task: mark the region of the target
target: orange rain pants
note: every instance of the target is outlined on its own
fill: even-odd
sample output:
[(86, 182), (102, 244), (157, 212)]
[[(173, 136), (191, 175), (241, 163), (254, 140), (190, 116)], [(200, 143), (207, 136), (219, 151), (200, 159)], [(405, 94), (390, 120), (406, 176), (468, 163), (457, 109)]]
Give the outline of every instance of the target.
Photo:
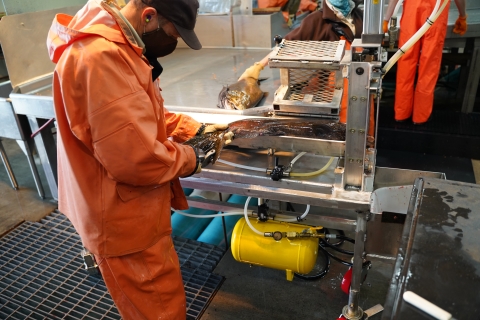
[[(341, 108), (339, 114), (339, 122), (346, 124), (347, 120), (347, 114), (349, 98), (348, 95), (348, 89), (349, 83), (348, 78), (343, 78), (343, 91), (341, 103)], [(371, 101), (370, 106), (370, 112), (368, 130), (368, 135), (374, 137), (375, 131), (375, 116), (374, 99), (372, 94), (370, 101)], [(347, 41), (346, 42), (345, 50), (351, 50), (351, 43)], [(346, 40), (342, 35), (340, 40)]]
[(96, 259), (105, 282), (122, 318), (126, 320), (160, 319), (173, 320), (186, 319), (186, 298), (178, 258), (172, 242), (172, 238), (168, 235), (163, 237), (151, 247), (143, 251), (116, 257), (102, 257), (96, 254)]
[[(448, 18), (448, 14), (450, 2), (448, 4), (435, 22), (420, 40), (403, 56), (398, 61), (396, 84), (395, 101), (395, 119), (399, 121), (408, 119), (412, 116), (413, 123), (422, 123), (426, 122), (432, 113), (434, 96), (434, 91), (439, 73), (440, 68)], [(400, 25), (399, 47), (403, 46), (425, 22), (433, 10), (436, 2), (435, 0), (405, 0), (403, 6), (403, 12)], [(418, 70), (418, 77), (416, 85), (414, 85), (415, 77)]]

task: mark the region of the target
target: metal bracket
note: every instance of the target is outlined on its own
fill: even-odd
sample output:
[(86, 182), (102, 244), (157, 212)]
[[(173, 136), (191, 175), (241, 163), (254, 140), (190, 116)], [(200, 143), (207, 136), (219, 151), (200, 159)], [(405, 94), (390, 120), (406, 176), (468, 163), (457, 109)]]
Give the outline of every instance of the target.
[(94, 256), (91, 252), (87, 251), (89, 250), (85, 248), (81, 251), (81, 256), (84, 262), (84, 269), (91, 275), (97, 276), (100, 275), (100, 272)]

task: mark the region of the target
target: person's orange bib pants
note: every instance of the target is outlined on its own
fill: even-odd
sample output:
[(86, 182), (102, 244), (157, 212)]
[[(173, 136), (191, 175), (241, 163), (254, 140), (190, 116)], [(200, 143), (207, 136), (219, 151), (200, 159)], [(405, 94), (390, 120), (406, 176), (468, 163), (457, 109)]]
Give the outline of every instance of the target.
[[(443, 47), (445, 38), (449, 7), (449, 3), (435, 22), (419, 41), (413, 45), (407, 53), (399, 59), (397, 70), (395, 100), (395, 119), (398, 121), (405, 120), (411, 117), (413, 122), (418, 124), (426, 122), (432, 113), (434, 96), (434, 92), (440, 69)], [(403, 46), (417, 31), (424, 24), (434, 8), (436, 0), (405, 0), (403, 6), (403, 12), (400, 25), (399, 47)], [(416, 85), (414, 84), (417, 71), (418, 71), (418, 77)]]
[(116, 257), (109, 257), (95, 256), (104, 280), (113, 299), (123, 319), (128, 320), (158, 319), (173, 320), (186, 319), (186, 298), (178, 259), (171, 236), (167, 235), (163, 237), (154, 245), (143, 251)]

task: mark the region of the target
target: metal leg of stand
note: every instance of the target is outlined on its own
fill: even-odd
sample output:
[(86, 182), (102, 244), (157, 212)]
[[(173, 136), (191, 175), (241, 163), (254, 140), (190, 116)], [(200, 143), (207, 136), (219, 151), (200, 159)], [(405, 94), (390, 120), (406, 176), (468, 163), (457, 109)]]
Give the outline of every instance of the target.
[(7, 156), (2, 143), (0, 139), (0, 154), (4, 165), (6, 169), (11, 183), (13, 188), (16, 190), (18, 190), (18, 184), (17, 182), (14, 174)]
[[(55, 200), (58, 200), (57, 175), (56, 145), (51, 131), (52, 125), (47, 127), (34, 137), (35, 144), (41, 161), (42, 166), (44, 170), (48, 185), (50, 189), (52, 196)], [(32, 132), (38, 131), (37, 130), (48, 121), (45, 119), (38, 119), (33, 116), (27, 116)]]
[(349, 303), (343, 308), (342, 312), (345, 318), (352, 320), (363, 319), (364, 313), (359, 304), (359, 298), (361, 282), (363, 258), (364, 252), (367, 221), (367, 212), (359, 212), (357, 218), (357, 226), (355, 238), (353, 267), (352, 272), (352, 278), (349, 296)]
[(43, 187), (40, 178), (35, 162), (32, 152), (27, 141), (22, 141), (25, 147), (27, 159), (34, 179), (39, 196), (43, 199), (45, 198), (45, 195)]

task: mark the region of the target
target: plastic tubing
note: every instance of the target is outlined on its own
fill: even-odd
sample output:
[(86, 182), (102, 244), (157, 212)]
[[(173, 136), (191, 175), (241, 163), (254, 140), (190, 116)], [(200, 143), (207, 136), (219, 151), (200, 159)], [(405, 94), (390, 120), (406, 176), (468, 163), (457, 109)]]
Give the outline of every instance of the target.
[(246, 200), (244, 208), (244, 213), (245, 219), (247, 223), (251, 229), (252, 231), (261, 236), (264, 236), (264, 234), (256, 229), (251, 223), (249, 220), (248, 213), (248, 205), (252, 197), (250, 195)]
[(247, 166), (234, 163), (220, 159), (217, 159), (218, 162), (226, 164), (232, 166), (240, 168), (249, 170), (262, 172), (266, 172), (266, 169), (255, 167)]
[(298, 222), (302, 220), (306, 217), (309, 212), (310, 208), (310, 205), (307, 205), (305, 212), (300, 216), (294, 218), (286, 219), (277, 219), (277, 221), (290, 222)]
[(302, 152), (296, 156), (290, 163), (290, 167), (293, 166), (294, 163), (300, 158), (304, 155), (306, 154), (306, 152)]
[[(324, 172), (330, 165), (333, 162), (334, 158), (332, 157), (329, 161), (324, 167), (319, 170), (313, 172), (305, 173), (290, 173), (290, 176), (295, 177), (308, 177), (318, 175)], [(266, 172), (266, 169), (262, 168), (247, 166), (238, 164), (223, 160), (219, 159), (217, 161), (231, 166), (254, 171), (262, 172)], [(306, 154), (306, 152), (302, 152), (294, 158), (290, 163), (291, 167), (299, 158), (305, 154)]]
[(171, 210), (174, 211), (176, 213), (186, 216), (196, 218), (212, 218), (224, 216), (243, 215), (244, 215), (244, 212), (243, 211), (233, 212), (221, 213), (206, 215), (199, 215), (191, 214), (181, 211), (175, 210)]
[(450, 0), (444, 0), (440, 8), (438, 9), (441, 0), (437, 0), (435, 7), (427, 20), (421, 28), (402, 46), (386, 64), (383, 69), (383, 77), (400, 58), (403, 55), (422, 37), (431, 26), (431, 24), (427, 21), (429, 21), (433, 24), (441, 13)]
[(291, 171), (290, 176), (295, 177), (308, 177), (318, 175), (322, 173), (330, 166), (334, 159), (332, 156), (330, 159), (324, 167), (316, 171), (307, 173), (298, 173), (292, 172)]
[[(396, 17), (399, 10), (399, 9), (403, 3), (403, 0), (399, 0), (396, 5), (392, 15), (392, 17)], [(435, 6), (434, 11), (436, 8)]]

